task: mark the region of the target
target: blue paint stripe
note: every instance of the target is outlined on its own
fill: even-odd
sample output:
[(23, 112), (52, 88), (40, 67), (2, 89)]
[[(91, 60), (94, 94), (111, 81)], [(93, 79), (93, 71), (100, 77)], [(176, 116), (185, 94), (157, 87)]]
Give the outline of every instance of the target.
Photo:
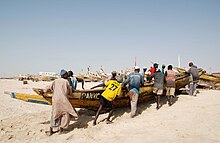
[(44, 104), (48, 105), (48, 102), (41, 101), (37, 100), (30, 99), (26, 102), (38, 103), (40, 104)]
[(12, 98), (16, 98), (14, 91), (13, 93), (12, 91), (11, 96)]

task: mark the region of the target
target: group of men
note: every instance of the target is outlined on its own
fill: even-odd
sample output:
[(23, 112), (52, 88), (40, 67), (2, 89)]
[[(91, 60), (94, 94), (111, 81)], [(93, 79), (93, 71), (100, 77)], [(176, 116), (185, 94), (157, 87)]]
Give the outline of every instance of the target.
[[(166, 72), (165, 70), (165, 72), (158, 69), (158, 64), (154, 64), (155, 70), (155, 72), (151, 75), (147, 76), (147, 80), (152, 80), (153, 77), (154, 79), (154, 87), (153, 92), (155, 96), (157, 107), (156, 105), (156, 109), (159, 109), (160, 107), (160, 96), (164, 94), (164, 91), (166, 91), (166, 95), (168, 100), (168, 103), (171, 107), (172, 103), (172, 98), (174, 97), (175, 93), (175, 83), (176, 75), (174, 71), (171, 69), (173, 68), (172, 65), (169, 65)], [(163, 69), (166, 67), (162, 66), (162, 70)]]
[[(157, 106), (156, 107), (158, 110), (160, 107), (160, 96), (164, 94), (166, 94), (168, 102), (168, 104), (170, 107), (173, 103), (173, 101), (172, 101), (175, 96), (176, 81), (175, 83), (175, 81), (177, 77), (177, 75), (173, 70), (173, 69), (172, 65), (168, 65), (166, 72), (165, 69), (165, 64), (164, 66), (163, 64), (161, 69), (158, 68), (158, 64), (156, 62), (153, 66), (153, 71), (150, 75), (148, 74), (146, 79), (149, 80), (153, 79), (154, 77), (154, 87), (153, 92), (155, 96)], [(197, 83), (199, 79), (199, 75), (197, 67), (191, 61), (189, 64), (189, 70), (185, 72), (186, 74), (190, 75), (190, 78), (189, 83), (190, 81), (189, 88), (189, 95), (192, 96), (192, 95), (196, 96), (197, 91), (196, 89)]]
[[(160, 96), (164, 94), (164, 91), (166, 91), (167, 101), (168, 99), (168, 104), (170, 107), (173, 103), (173, 98), (175, 97), (176, 79), (176, 74), (173, 70), (172, 64), (168, 66), (166, 72), (165, 69), (165, 65), (162, 65), (162, 69), (160, 70), (157, 63), (156, 62), (150, 70), (150, 74), (146, 75), (146, 78), (145, 76), (146, 68), (143, 68), (143, 74), (140, 73), (140, 68), (137, 66), (134, 67), (134, 72), (130, 73), (126, 78), (125, 82), (119, 83), (122, 81), (117, 80), (116, 75), (117, 77), (116, 71), (112, 72), (112, 75), (110, 79), (99, 85), (91, 88), (91, 89), (102, 86), (106, 86), (106, 87), (105, 91), (101, 94), (100, 101), (100, 106), (96, 114), (95, 121), (94, 119), (93, 125), (96, 125), (96, 122), (98, 117), (100, 113), (104, 106), (105, 107), (110, 108), (110, 111), (106, 121), (108, 122), (106, 123), (111, 123), (110, 118), (113, 112), (113, 106), (112, 101), (116, 98), (121, 95), (121, 88), (126, 87), (127, 83), (128, 85), (128, 94), (130, 98), (131, 113), (131, 117), (134, 117), (136, 115), (137, 105), (140, 88), (140, 87), (144, 86), (144, 81), (146, 80), (150, 81), (150, 80), (154, 79), (154, 86), (153, 93), (154, 93), (157, 105), (156, 104), (156, 109), (160, 109)], [(190, 75), (190, 90), (189, 94), (192, 95), (196, 93), (196, 84), (199, 78), (199, 76), (197, 68), (191, 61), (189, 64), (190, 69), (186, 72), (185, 73)]]
[[(112, 123), (110, 119), (113, 113), (114, 109), (113, 101), (119, 96), (121, 95), (122, 88), (128, 88), (128, 94), (130, 98), (131, 112), (131, 117), (134, 117), (136, 114), (138, 98), (140, 90), (140, 87), (144, 86), (144, 81), (146, 80), (150, 81), (150, 80), (154, 79), (154, 86), (153, 93), (154, 93), (157, 105), (156, 108), (159, 109), (160, 107), (160, 97), (164, 92), (164, 88), (166, 84), (166, 94), (168, 99), (168, 103), (171, 107), (172, 103), (172, 99), (175, 94), (175, 84), (176, 74), (172, 69), (172, 65), (168, 65), (167, 71), (164, 70), (166, 66), (162, 66), (162, 70), (158, 69), (158, 64), (155, 63), (151, 69), (150, 74), (146, 75), (140, 73), (140, 67), (136, 66), (134, 68), (134, 72), (131, 73), (126, 77), (125, 81), (117, 80), (117, 72), (113, 70), (111, 78), (107, 80), (101, 84), (91, 88), (92, 89), (96, 88), (101, 86), (106, 87), (104, 92), (100, 95), (100, 105), (98, 109), (94, 120), (93, 125), (97, 125), (97, 120), (100, 113), (103, 108), (109, 108), (109, 114), (106, 121), (107, 124)], [(73, 75), (72, 71), (67, 72), (66, 70), (61, 70), (60, 74), (61, 78), (55, 80), (48, 86), (44, 90), (40, 91), (42, 95), (49, 90), (53, 91), (52, 101), (52, 105), (51, 124), (49, 132), (46, 133), (51, 136), (54, 132), (62, 132), (64, 128), (67, 128), (72, 118), (76, 120), (79, 116), (77, 112), (74, 108), (70, 103), (67, 96), (76, 90), (77, 79)], [(197, 67), (191, 62), (189, 63), (190, 69), (186, 73), (190, 75), (190, 90), (189, 94), (192, 95), (195, 93), (196, 87), (196, 83), (199, 78)], [(82, 84), (82, 88), (84, 89), (84, 84)]]

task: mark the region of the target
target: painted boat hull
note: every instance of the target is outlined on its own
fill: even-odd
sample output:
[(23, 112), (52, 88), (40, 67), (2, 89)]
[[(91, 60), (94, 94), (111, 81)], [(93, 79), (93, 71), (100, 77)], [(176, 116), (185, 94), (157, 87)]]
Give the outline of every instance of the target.
[[(99, 97), (102, 93), (105, 90), (103, 89), (92, 89), (90, 90), (76, 90), (72, 95), (68, 95), (68, 98), (71, 104), (76, 108), (83, 108), (92, 109), (96, 109), (98, 108), (100, 103), (99, 101)], [(140, 102), (142, 102), (147, 101), (153, 98), (153, 86), (152, 84), (148, 84), (146, 85), (140, 89), (139, 103)], [(127, 91), (123, 90), (122, 94), (115, 100), (113, 102), (114, 107), (119, 107), (128, 106), (130, 105), (130, 101), (128, 95), (127, 96)], [(49, 104), (52, 104), (52, 92), (51, 94), (50, 92), (43, 95), (42, 96), (43, 98), (49, 102)], [(41, 96), (39, 92), (41, 89), (35, 88), (32, 89), (40, 96)]]
[[(71, 104), (76, 108), (85, 108), (95, 110), (99, 107), (99, 98), (98, 98), (104, 90), (105, 89), (91, 89), (87, 90), (76, 90), (73, 94), (68, 96), (68, 98)], [(52, 103), (52, 93), (45, 93), (44, 95), (40, 95), (39, 90), (43, 90), (38, 88), (33, 88), (33, 90), (38, 94), (34, 95), (20, 93), (16, 93), (12, 92), (7, 94), (10, 94), (14, 98), (28, 102), (30, 102), (42, 104), (46, 104), (51, 105)], [(138, 103), (145, 102), (150, 100), (154, 98), (153, 93), (153, 84), (151, 83), (146, 83), (145, 86), (140, 88), (140, 95), (138, 101)], [(128, 106), (130, 105), (130, 101), (126, 90), (123, 90), (120, 97), (116, 98), (113, 102), (114, 107), (118, 108), (119, 107)], [(176, 80), (176, 90), (178, 90), (183, 87), (185, 87), (188, 83), (189, 85), (189, 76), (186, 74), (181, 74)]]
[(200, 76), (200, 80), (202, 80), (215, 83), (220, 83), (220, 78), (209, 74), (203, 74)]
[(11, 97), (16, 99), (23, 100), (23, 101), (35, 103), (42, 104), (50, 105), (51, 103), (42, 96), (34, 94), (17, 93), (13, 92), (7, 92), (7, 91), (3, 93), (11, 95)]

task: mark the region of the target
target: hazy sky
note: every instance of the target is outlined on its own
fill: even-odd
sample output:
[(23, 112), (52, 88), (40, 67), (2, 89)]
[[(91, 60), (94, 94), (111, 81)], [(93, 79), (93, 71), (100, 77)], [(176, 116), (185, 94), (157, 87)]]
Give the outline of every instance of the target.
[(162, 64), (170, 64), (177, 65), (177, 56), (180, 55), (182, 67), (187, 67), (189, 61), (192, 61), (198, 66), (210, 71), (215, 72), (220, 71), (220, 0), (0, 0), (0, 76), (13, 75), (21, 73), (28, 73), (35, 74), (41, 71), (50, 71), (59, 72), (62, 68), (79, 73), (83, 68), (83, 72), (87, 72), (87, 67), (92, 66), (91, 70), (95, 72), (102, 66), (108, 72), (115, 70), (123, 70), (127, 67), (133, 67), (135, 56), (139, 67), (151, 66), (150, 60)]

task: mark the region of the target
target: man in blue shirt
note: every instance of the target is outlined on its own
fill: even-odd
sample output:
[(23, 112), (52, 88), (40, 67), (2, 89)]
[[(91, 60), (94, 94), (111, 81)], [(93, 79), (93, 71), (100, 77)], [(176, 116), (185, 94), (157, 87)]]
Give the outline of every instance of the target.
[(72, 89), (72, 93), (73, 92), (76, 90), (77, 86), (77, 82), (82, 82), (82, 89), (84, 89), (84, 80), (80, 78), (75, 77), (74, 78), (73, 73), (70, 69), (70, 71), (68, 71), (68, 76), (69, 76), (68, 80)]
[(131, 117), (134, 117), (136, 114), (137, 104), (138, 98), (140, 87), (140, 86), (144, 86), (144, 80), (143, 76), (140, 72), (140, 68), (137, 66), (134, 67), (134, 72), (128, 75), (127, 79), (123, 82), (123, 86), (127, 86), (125, 85), (129, 83), (129, 88), (128, 86), (129, 90), (128, 95), (130, 96), (131, 110)]

